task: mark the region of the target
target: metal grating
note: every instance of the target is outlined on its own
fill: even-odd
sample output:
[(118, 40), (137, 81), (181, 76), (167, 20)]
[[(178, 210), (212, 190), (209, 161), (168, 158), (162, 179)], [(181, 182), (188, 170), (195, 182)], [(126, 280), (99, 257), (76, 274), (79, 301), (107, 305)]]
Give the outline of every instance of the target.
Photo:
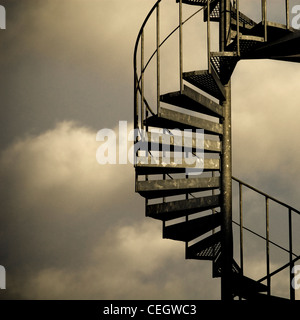
[[(256, 25), (256, 22), (251, 19), (245, 15), (243, 13), (239, 12), (239, 20), (241, 24), (247, 25), (252, 27)], [(235, 20), (236, 22), (237, 18), (237, 12), (235, 8), (233, 7), (231, 7), (231, 18)]]
[[(210, 20), (213, 21), (218, 22), (220, 18), (220, 2), (218, 1), (216, 2), (212, 2), (211, 7)], [(207, 9), (205, 9), (204, 12), (204, 22), (208, 21), (207, 20)]]
[[(241, 38), (240, 41), (240, 53), (241, 55), (245, 55), (251, 51), (251, 50), (256, 49), (259, 45), (263, 44), (263, 42), (259, 40), (256, 40), (253, 36), (253, 39), (245, 39)], [(231, 51), (237, 51), (237, 42), (236, 37), (235, 39), (227, 48)], [(257, 36), (256, 38), (258, 39)]]
[(188, 82), (200, 89), (206, 92), (216, 98), (222, 100), (223, 98), (222, 94), (219, 89), (212, 75), (207, 72), (205, 73), (190, 72), (183, 75), (183, 79)]
[[(193, 5), (204, 6), (207, 4), (207, 0), (182, 0), (182, 3)], [(180, 0), (176, 0), (177, 4), (179, 1)]]
[(212, 65), (217, 73), (222, 83), (224, 84), (228, 83), (229, 80), (233, 72), (238, 61), (238, 58), (235, 56), (221, 56), (214, 55), (216, 56), (211, 56), (211, 61)]

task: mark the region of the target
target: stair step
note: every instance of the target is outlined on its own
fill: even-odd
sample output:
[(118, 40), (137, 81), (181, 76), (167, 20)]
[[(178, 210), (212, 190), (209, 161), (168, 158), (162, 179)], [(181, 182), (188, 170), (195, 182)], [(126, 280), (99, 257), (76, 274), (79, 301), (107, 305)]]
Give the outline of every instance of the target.
[(239, 296), (244, 298), (248, 298), (260, 292), (266, 292), (267, 290), (267, 286), (252, 279), (248, 277), (244, 276), (240, 274), (233, 273), (232, 275), (233, 293), (234, 295)]
[(227, 84), (234, 70), (239, 59), (236, 54), (235, 52), (231, 52), (227, 51), (225, 52), (212, 52), (211, 55), (211, 63), (218, 76), (220, 80), (223, 85)]
[[(240, 35), (240, 52), (241, 56), (247, 55), (248, 53), (262, 45), (264, 43), (264, 39), (263, 37), (248, 35)], [(229, 46), (227, 46), (227, 50), (232, 51), (237, 51), (237, 36)]]
[(186, 249), (186, 259), (207, 260), (211, 260), (213, 261), (216, 255), (218, 255), (221, 249), (221, 231), (218, 231), (210, 236), (190, 246)]
[(172, 132), (168, 133), (147, 132), (147, 137), (149, 144), (149, 151), (152, 148), (157, 148), (154, 150), (158, 150), (158, 146), (160, 146), (164, 144), (168, 144), (171, 148), (173, 147), (191, 148), (193, 152), (198, 150), (202, 150), (203, 147), (205, 151), (212, 153), (221, 153), (221, 142), (216, 140), (204, 139), (198, 138), (194, 134), (191, 138), (185, 139), (184, 136), (184, 132), (180, 131), (182, 135), (178, 135), (178, 132), (172, 134)]
[(216, 208), (220, 206), (220, 195), (215, 195), (211, 196), (207, 196), (203, 197), (184, 200), (180, 200), (171, 202), (167, 202), (156, 204), (146, 205), (146, 216), (159, 220), (166, 221), (177, 218), (211, 209)]
[[(210, 21), (217, 22), (219, 21), (220, 17), (220, 1), (213, 1), (210, 6)], [(204, 16), (204, 21), (205, 23), (208, 19), (208, 12), (207, 8), (205, 8), (203, 18)]]
[(202, 177), (200, 178), (179, 179), (159, 180), (137, 181), (136, 184), (136, 192), (145, 197), (149, 199), (159, 198), (169, 196), (208, 190), (216, 189), (220, 187), (220, 177), (210, 177), (206, 178)]
[(183, 79), (188, 82), (202, 90), (206, 92), (212, 96), (220, 100), (225, 100), (225, 89), (215, 71), (212, 69), (210, 74), (208, 70), (204, 70), (188, 72), (183, 73)]
[(283, 61), (300, 62), (300, 51), (299, 47), (300, 35), (300, 31), (296, 31), (294, 32), (290, 32), (284, 36), (273, 41), (269, 41), (265, 43), (261, 46), (254, 49), (248, 56), (247, 54), (247, 59), (272, 59), (279, 60)]
[(163, 128), (174, 129), (178, 128), (179, 129), (204, 129), (206, 133), (221, 135), (223, 134), (223, 129), (222, 124), (193, 116), (175, 111), (167, 109), (161, 107), (159, 115), (149, 117), (145, 122), (145, 125)]
[(185, 85), (184, 86), (182, 93), (179, 91), (174, 92), (162, 95), (160, 99), (162, 102), (170, 104), (189, 110), (198, 112), (203, 113), (207, 115), (214, 116), (221, 118), (223, 117), (223, 109), (220, 105), (213, 101), (196, 91)]
[[(244, 29), (251, 29), (257, 25), (257, 23), (251, 19), (241, 12), (239, 12), (239, 23), (240, 23), (239, 27), (243, 29), (244, 32)], [(235, 7), (231, 5), (231, 24), (232, 26), (236, 26), (237, 24), (237, 11)]]
[(217, 214), (212, 214), (195, 219), (176, 224), (169, 226), (163, 228), (163, 238), (181, 241), (190, 241), (216, 228), (221, 225), (221, 213), (215, 213)]
[[(294, 33), (294, 29), (287, 29), (285, 24), (276, 23), (271, 21), (267, 21), (267, 40), (268, 42), (275, 41), (290, 34)], [(252, 35), (264, 37), (264, 21), (261, 22), (255, 25), (247, 34)]]
[[(191, 5), (204, 6), (207, 4), (207, 0), (182, 0), (182, 3)], [(177, 4), (179, 1), (180, 0), (176, 0)]]
[(136, 170), (138, 174), (151, 174), (174, 173), (181, 173), (186, 172), (186, 169), (192, 169), (202, 171), (212, 171), (220, 169), (220, 159), (205, 159), (194, 156), (194, 160), (190, 164), (191, 158), (182, 158), (156, 157), (149, 156), (147, 157), (138, 157), (138, 162), (135, 166)]

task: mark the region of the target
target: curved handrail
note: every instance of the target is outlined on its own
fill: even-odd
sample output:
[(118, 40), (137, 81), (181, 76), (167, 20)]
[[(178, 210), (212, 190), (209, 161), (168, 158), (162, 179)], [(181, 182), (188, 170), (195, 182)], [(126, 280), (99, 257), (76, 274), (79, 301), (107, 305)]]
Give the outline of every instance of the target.
[[(149, 12), (144, 21), (139, 31), (135, 45), (134, 50), (134, 63), (133, 61), (134, 67), (134, 127), (137, 128), (138, 126), (138, 113), (137, 90), (140, 90), (138, 83), (137, 68), (137, 51), (140, 39), (142, 35), (144, 28), (152, 14), (157, 7), (161, 0), (158, 0)], [(145, 104), (148, 105), (148, 104), (149, 103)]]
[[(140, 83), (142, 75), (138, 78), (137, 69), (137, 54), (138, 46), (140, 42), (142, 35), (144, 29), (148, 21), (159, 4), (162, 0), (158, 0), (153, 6), (146, 17), (140, 29), (135, 43), (134, 52), (134, 63), (133, 61), (134, 69), (134, 111), (135, 109), (134, 116), (134, 124), (136, 129), (138, 126), (138, 112), (137, 91), (141, 92)], [(179, 25), (173, 29), (164, 39), (160, 44), (159, 42), (158, 48), (160, 48), (177, 30), (181, 27)], [(187, 18), (182, 22), (182, 26), (183, 25), (208, 6), (204, 6), (199, 9), (193, 13)], [(157, 48), (152, 54), (141, 71), (142, 74), (146, 69), (153, 58), (157, 54), (158, 50)], [(154, 115), (154, 113), (151, 109), (147, 100), (143, 96), (143, 102), (145, 103), (146, 107), (151, 114)], [(217, 0), (213, 0), (213, 2)]]

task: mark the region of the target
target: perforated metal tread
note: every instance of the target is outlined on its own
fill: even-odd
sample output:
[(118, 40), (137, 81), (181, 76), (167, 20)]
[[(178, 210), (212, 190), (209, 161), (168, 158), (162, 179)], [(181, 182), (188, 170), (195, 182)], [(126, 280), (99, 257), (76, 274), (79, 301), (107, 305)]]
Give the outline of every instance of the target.
[(211, 56), (211, 63), (219, 77), (223, 85), (227, 84), (234, 70), (239, 59), (233, 52), (220, 52), (218, 53), (212, 53)]
[[(191, 5), (204, 6), (207, 4), (207, 0), (182, 0), (182, 4), (183, 3)], [(179, 1), (180, 0), (176, 0), (177, 4)], [(217, 0), (213, 0), (210, 2), (215, 1), (219, 1)]]
[[(220, 2), (218, 1), (216, 1), (211, 3), (210, 12), (210, 21), (218, 22), (220, 18)], [(204, 11), (204, 22), (206, 22), (208, 18), (208, 11), (206, 8)]]
[[(264, 44), (264, 39), (265, 38), (256, 36), (248, 35), (243, 35), (241, 36), (240, 37), (240, 50), (241, 58), (242, 58), (248, 54), (253, 50), (258, 48)], [(237, 50), (237, 37), (235, 37), (235, 38), (231, 44), (225, 48), (229, 51), (236, 52)]]
[(188, 110), (195, 111), (204, 114), (221, 118), (223, 117), (223, 108), (219, 104), (200, 93), (187, 86), (185, 84), (182, 92), (178, 91), (165, 94), (160, 97), (160, 100), (165, 103), (171, 104), (182, 108)]
[(216, 255), (220, 254), (221, 246), (221, 231), (218, 231), (210, 236), (190, 246), (186, 249), (186, 259), (207, 260), (214, 260)]
[(200, 89), (204, 91), (214, 97), (220, 100), (226, 99), (225, 98), (225, 92), (223, 86), (220, 81), (220, 85), (218, 86), (216, 81), (220, 80), (216, 77), (211, 73), (210, 73), (206, 70), (198, 70), (200, 71), (195, 71), (187, 72), (183, 73), (183, 79), (188, 82)]

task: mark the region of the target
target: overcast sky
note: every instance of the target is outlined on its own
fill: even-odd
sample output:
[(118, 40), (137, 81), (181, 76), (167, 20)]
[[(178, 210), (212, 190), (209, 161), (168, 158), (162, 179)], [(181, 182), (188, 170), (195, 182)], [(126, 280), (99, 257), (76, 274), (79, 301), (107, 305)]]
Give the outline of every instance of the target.
[[(0, 264), (7, 269), (7, 289), (0, 292), (0, 298), (27, 299), (220, 299), (220, 280), (211, 278), (211, 263), (184, 260), (184, 244), (161, 239), (161, 223), (144, 217), (144, 200), (134, 192), (134, 170), (131, 164), (102, 166), (96, 162), (96, 151), (100, 144), (96, 139), (97, 131), (103, 128), (118, 129), (119, 120), (133, 121), (133, 48), (138, 31), (146, 15), (154, 3), (154, 0), (1, 0), (0, 5), (6, 6), (7, 30), (0, 30), (1, 102), (0, 133), (0, 194), (1, 204), (0, 227)], [(235, 176), (296, 207), (300, 208), (298, 183), (300, 179), (299, 122), (299, 110), (300, 92), (299, 87), (300, 67), (296, 64), (271, 61), (244, 61), (239, 63), (232, 79), (233, 143), (233, 172)], [(163, 27), (176, 26), (176, 0), (164, 0)], [(260, 255), (254, 255), (256, 247), (250, 247), (248, 272), (253, 275), (260, 275)], [(258, 13), (244, 0), (244, 9), (255, 17)], [(274, 236), (280, 234), (282, 224), (274, 217), (278, 231), (274, 231)], [(198, 18), (199, 35), (206, 29), (202, 21)], [(255, 212), (249, 219), (249, 224), (257, 224)], [(276, 10), (271, 11), (273, 19), (281, 19)], [(282, 262), (275, 260), (272, 267), (281, 266)], [(195, 46), (206, 43), (200, 37)], [(193, 39), (194, 33), (189, 33), (186, 39)], [(184, 66), (190, 69), (190, 58)], [(300, 248), (295, 245), (295, 252), (299, 254)], [(279, 280), (278, 293), (283, 288)], [(250, 209), (251, 213), (256, 207), (256, 202)], [(168, 64), (171, 55), (164, 58)], [(204, 63), (196, 61), (198, 67)]]

